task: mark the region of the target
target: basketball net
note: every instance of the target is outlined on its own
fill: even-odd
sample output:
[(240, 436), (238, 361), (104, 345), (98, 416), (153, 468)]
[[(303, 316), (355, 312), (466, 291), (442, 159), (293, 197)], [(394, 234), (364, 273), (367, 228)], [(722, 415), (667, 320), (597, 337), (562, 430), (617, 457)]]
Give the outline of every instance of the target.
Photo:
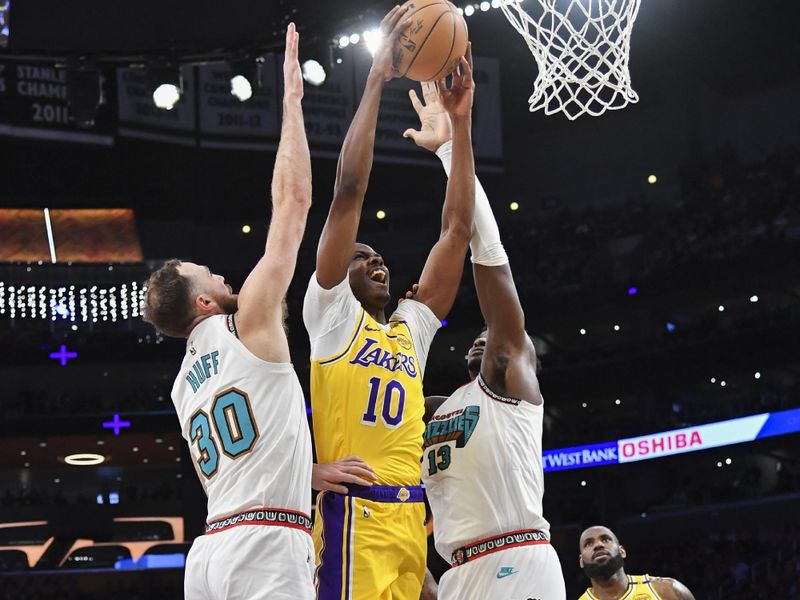
[(511, 24), (524, 38), (537, 63), (538, 73), (529, 102), (531, 112), (542, 109), (548, 116), (562, 111), (571, 121), (586, 113), (598, 117), (607, 110), (616, 110), (638, 101), (638, 95), (631, 87), (629, 68), (630, 42), (631, 33), (641, 0), (526, 0), (527, 12), (521, 5), (524, 0), (501, 0), (501, 9)]

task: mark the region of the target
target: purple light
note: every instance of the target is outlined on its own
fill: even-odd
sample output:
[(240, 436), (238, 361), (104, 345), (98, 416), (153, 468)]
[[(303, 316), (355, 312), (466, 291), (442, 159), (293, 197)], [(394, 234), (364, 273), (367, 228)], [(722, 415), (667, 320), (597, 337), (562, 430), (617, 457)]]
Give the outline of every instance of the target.
[(441, 326), (444, 327), (446, 327), (448, 325), (448, 321), (446, 320), (442, 320), (441, 322)]
[(114, 429), (114, 435), (119, 435), (120, 429), (126, 427), (130, 427), (131, 425), (130, 421), (124, 421), (120, 420), (119, 414), (114, 414), (113, 421), (103, 422), (103, 428)]
[(676, 325), (675, 324), (671, 322), (667, 322), (666, 324), (666, 328), (668, 332), (672, 332), (675, 331), (676, 327)]
[(628, 290), (628, 294), (629, 296), (633, 296), (637, 294), (638, 292), (638, 288), (636, 287), (629, 287)]
[(78, 356), (77, 352), (71, 352), (67, 351), (66, 346), (62, 344), (59, 352), (53, 352), (48, 355), (52, 359), (59, 359), (61, 366), (66, 366), (69, 359), (75, 358)]

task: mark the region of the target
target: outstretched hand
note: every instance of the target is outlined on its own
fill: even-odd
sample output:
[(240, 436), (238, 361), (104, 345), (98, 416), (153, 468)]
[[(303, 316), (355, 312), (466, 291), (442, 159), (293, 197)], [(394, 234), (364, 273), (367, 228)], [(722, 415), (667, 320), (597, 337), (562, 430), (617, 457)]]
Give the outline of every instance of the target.
[(409, 8), (396, 5), (383, 19), (379, 28), (380, 35), (379, 46), (374, 56), (371, 70), (381, 75), (386, 82), (400, 76), (395, 63), (395, 50), (398, 40), (401, 35), (411, 23), (411, 19), (405, 17)]
[(420, 130), (408, 129), (403, 133), (403, 137), (412, 139), (417, 145), (433, 152), (452, 137), (450, 117), (440, 101), (438, 88), (435, 82), (421, 82), (424, 103), (419, 99), (414, 89), (410, 90), (409, 95), (412, 105), (420, 120)]
[(290, 23), (287, 28), (285, 46), (285, 53), (283, 69), (284, 79), (284, 99), (302, 100), (303, 95), (303, 81), (300, 64), (298, 58), (299, 36), (294, 23)]
[(347, 495), (348, 489), (345, 484), (352, 484), (364, 486), (371, 486), (376, 477), (371, 467), (360, 458), (356, 456), (350, 456), (335, 462), (318, 464), (314, 464), (312, 470), (312, 488), (319, 491), (331, 491)]
[(466, 118), (471, 116), (475, 84), (473, 80), (472, 71), (473, 63), (471, 49), (471, 44), (469, 42), (466, 56), (461, 58), (459, 66), (452, 74), (450, 88), (446, 84), (446, 80), (442, 79), (437, 82), (441, 104), (452, 118)]

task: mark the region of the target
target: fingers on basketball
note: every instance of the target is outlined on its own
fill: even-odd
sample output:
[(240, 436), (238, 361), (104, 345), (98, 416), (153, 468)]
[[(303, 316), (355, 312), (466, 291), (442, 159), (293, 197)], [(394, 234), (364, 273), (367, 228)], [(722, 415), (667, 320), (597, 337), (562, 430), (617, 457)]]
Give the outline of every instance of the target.
[(458, 58), (466, 52), (468, 33), (466, 23), (453, 4), (445, 0), (410, 0), (403, 6), (409, 8), (406, 16), (412, 24), (397, 43), (396, 52), (399, 58), (397, 67), (400, 74), (417, 81), (434, 81), (449, 74), (458, 65)]

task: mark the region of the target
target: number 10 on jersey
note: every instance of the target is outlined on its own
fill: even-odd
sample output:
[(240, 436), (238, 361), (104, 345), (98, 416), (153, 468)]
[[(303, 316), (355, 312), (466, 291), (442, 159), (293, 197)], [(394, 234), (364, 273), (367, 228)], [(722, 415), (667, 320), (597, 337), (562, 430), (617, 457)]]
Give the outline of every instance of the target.
[[(377, 414), (380, 409), (381, 420), (386, 427), (392, 429), (397, 428), (402, 422), (403, 413), (405, 406), (405, 389), (399, 381), (395, 380), (384, 381), (379, 377), (372, 377), (369, 381), (369, 395), (366, 410), (362, 416), (362, 424), (373, 426), (377, 424)], [(381, 406), (377, 407), (380, 399)]]

